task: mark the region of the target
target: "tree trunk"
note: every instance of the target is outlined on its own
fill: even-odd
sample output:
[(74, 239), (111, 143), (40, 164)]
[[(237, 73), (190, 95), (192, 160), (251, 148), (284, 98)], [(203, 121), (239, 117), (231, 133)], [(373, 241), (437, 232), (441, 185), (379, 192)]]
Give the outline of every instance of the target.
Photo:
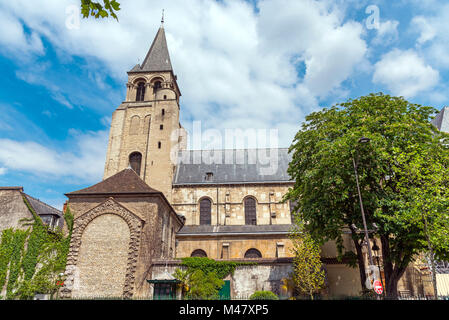
[(366, 277), (365, 265), (363, 257), (362, 249), (358, 239), (352, 237), (356, 250), (357, 254), (358, 265), (359, 267), (360, 278), (362, 290), (363, 290), (367, 287), (365, 287)]
[(388, 236), (382, 235), (380, 236), (382, 247), (382, 255), (384, 268), (385, 282), (385, 290), (387, 299), (398, 299), (398, 294), (397, 290), (398, 282), (404, 273), (406, 269), (407, 265), (403, 265), (405, 261), (409, 261), (409, 257), (405, 256), (402, 257), (402, 263), (396, 263), (397, 265), (393, 267), (390, 256), (390, 252)]
[(386, 295), (387, 299), (390, 299), (397, 300), (398, 298), (397, 288), (398, 282), (399, 279), (392, 275), (392, 277), (391, 275), (387, 281), (386, 279)]
[(382, 258), (384, 267), (385, 283), (385, 291), (387, 299), (397, 299), (397, 285), (398, 279), (394, 276), (393, 271), (393, 266), (390, 259), (389, 241), (387, 236), (381, 234), (380, 237), (382, 248)]

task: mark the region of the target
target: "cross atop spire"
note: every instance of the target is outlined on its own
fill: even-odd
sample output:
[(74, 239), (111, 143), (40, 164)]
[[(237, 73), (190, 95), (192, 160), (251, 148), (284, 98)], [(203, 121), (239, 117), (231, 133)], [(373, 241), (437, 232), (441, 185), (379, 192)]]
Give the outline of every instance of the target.
[(163, 27), (164, 21), (164, 9), (162, 9), (162, 16), (161, 23), (161, 27)]

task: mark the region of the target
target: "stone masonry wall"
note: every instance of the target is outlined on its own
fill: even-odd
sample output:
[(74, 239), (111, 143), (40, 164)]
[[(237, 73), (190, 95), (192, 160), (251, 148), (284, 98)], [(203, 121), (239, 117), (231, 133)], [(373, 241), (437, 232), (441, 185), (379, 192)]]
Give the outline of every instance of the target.
[(118, 215), (110, 214), (105, 214), (96, 218), (89, 223), (82, 234), (81, 243), (77, 265), (77, 275), (74, 282), (73, 288), (72, 297), (89, 297), (93, 295), (97, 297), (119, 297), (123, 295), (128, 258), (128, 254), (130, 239), (130, 230), (125, 220)]
[[(171, 201), (171, 187), (175, 158), (171, 159), (172, 154), (177, 155), (178, 148), (178, 138), (181, 133), (177, 131), (181, 128), (179, 122), (179, 94), (174, 84), (174, 80), (170, 72), (164, 73), (154, 73), (130, 75), (128, 89), (127, 100), (114, 112), (111, 125), (104, 177), (105, 179), (129, 166), (129, 155), (134, 152), (139, 152), (142, 156), (140, 177), (153, 188), (164, 193), (165, 197)], [(135, 88), (138, 81), (143, 81), (147, 83), (145, 102), (135, 102)], [(152, 83), (157, 79), (162, 81), (163, 87), (153, 94)]]
[(254, 248), (260, 251), (263, 258), (279, 258), (291, 256), (291, 242), (287, 236), (277, 235), (268, 236), (256, 235), (252, 236), (248, 235), (244, 236), (234, 237), (229, 236), (211, 237), (178, 237), (177, 258), (190, 257), (193, 251), (197, 249), (204, 250), (209, 258), (216, 259), (243, 259), (246, 251), (252, 248)]
[(1, 236), (1, 231), (10, 228), (21, 228), (21, 224), (19, 221), (24, 218), (32, 219), (32, 215), (25, 204), (22, 197), (22, 193), (16, 189), (12, 190), (8, 190), (0, 189), (0, 234)]
[[(174, 187), (173, 192), (172, 205), (179, 214), (183, 214), (186, 218), (186, 225), (199, 225), (199, 204), (200, 200), (206, 197), (212, 201), (211, 213), (212, 225), (241, 225), (245, 224), (244, 206), (243, 202), (246, 197), (250, 196), (256, 199), (257, 224), (291, 224), (291, 219), (289, 202), (281, 203), (282, 198), (292, 184), (277, 184), (275, 185), (265, 184), (263, 185), (240, 185), (218, 186)], [(218, 191), (218, 211), (219, 213), (217, 217), (217, 189)]]

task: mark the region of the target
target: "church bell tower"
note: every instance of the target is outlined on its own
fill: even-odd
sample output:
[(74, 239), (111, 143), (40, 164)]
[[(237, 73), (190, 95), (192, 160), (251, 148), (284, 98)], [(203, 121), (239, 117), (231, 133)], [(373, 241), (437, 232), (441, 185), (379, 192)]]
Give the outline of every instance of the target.
[(128, 77), (126, 99), (113, 113), (109, 137), (109, 141), (103, 180), (130, 166), (149, 186), (164, 193), (166, 198), (171, 202), (171, 194), (172, 180), (176, 162), (176, 158), (181, 145), (186, 145), (181, 133), (185, 132), (179, 122), (179, 99), (181, 95), (177, 82), (177, 78), (173, 71), (167, 46), (164, 28), (162, 23), (142, 64), (138, 64), (128, 72)]

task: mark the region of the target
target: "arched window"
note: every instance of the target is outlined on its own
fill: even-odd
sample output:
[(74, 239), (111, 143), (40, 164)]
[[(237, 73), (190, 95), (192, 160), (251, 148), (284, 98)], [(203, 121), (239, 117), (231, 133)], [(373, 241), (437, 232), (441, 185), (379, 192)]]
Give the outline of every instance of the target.
[(129, 163), (132, 169), (140, 176), (141, 162), (142, 158), (142, 154), (138, 152), (134, 152), (130, 154), (129, 159)]
[(206, 252), (200, 249), (197, 249), (195, 250), (191, 253), (191, 257), (207, 257), (207, 256)]
[(153, 87), (153, 91), (155, 94), (157, 90), (161, 88), (162, 88), (161, 81), (157, 81), (155, 82), (154, 83)]
[(144, 101), (145, 91), (145, 83), (143, 82), (139, 82), (137, 88), (136, 101)]
[(136, 115), (131, 118), (129, 133), (131, 135), (135, 135), (139, 134), (140, 122), (140, 117)]
[(244, 200), (245, 224), (247, 225), (256, 225), (256, 201), (253, 197), (249, 197)]
[(262, 256), (259, 250), (255, 249), (256, 248), (252, 248), (248, 250), (247, 250), (244, 256), (244, 258), (252, 259), (261, 258), (262, 258)]
[(210, 225), (211, 223), (211, 202), (209, 199), (205, 198), (200, 201), (200, 225)]

